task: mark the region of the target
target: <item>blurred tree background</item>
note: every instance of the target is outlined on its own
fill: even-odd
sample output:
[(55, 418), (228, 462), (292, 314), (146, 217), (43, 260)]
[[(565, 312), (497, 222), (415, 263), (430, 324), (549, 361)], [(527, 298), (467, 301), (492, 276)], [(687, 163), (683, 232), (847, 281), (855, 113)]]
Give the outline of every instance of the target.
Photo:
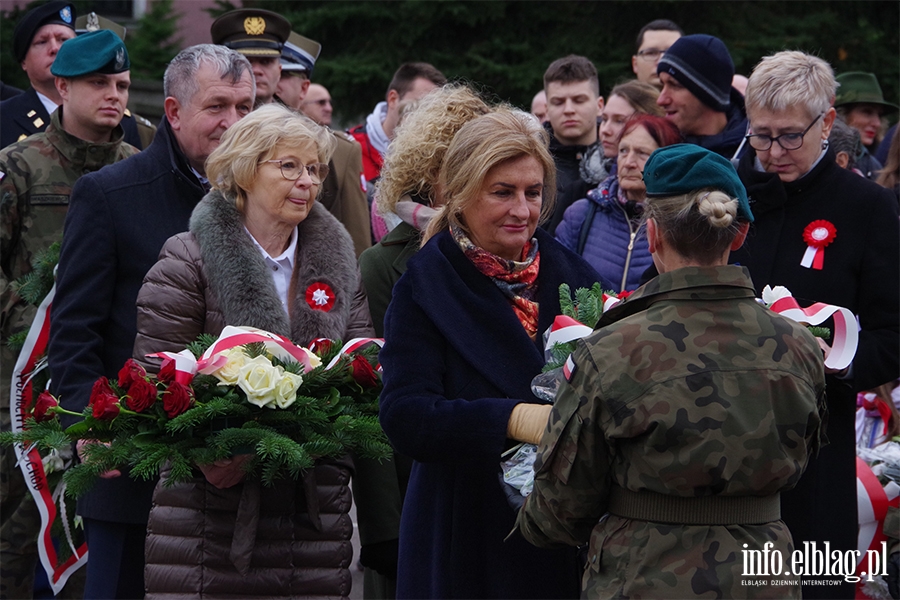
[[(384, 95), (391, 75), (399, 64), (409, 61), (430, 61), (452, 79), (467, 80), (490, 96), (527, 107), (533, 94), (542, 87), (542, 74), (552, 60), (570, 53), (586, 55), (598, 66), (603, 93), (620, 81), (631, 77), (630, 61), (637, 33), (644, 24), (656, 18), (672, 19), (688, 33), (709, 33), (722, 39), (729, 48), (738, 72), (747, 76), (761, 57), (783, 49), (798, 49), (818, 55), (831, 63), (838, 73), (859, 69), (876, 73), (888, 101), (897, 102), (900, 95), (900, 1), (692, 1), (688, 0), (610, 1), (511, 1), (411, 0), (376, 1), (316, 0), (218, 0), (212, 14), (217, 15), (235, 6), (254, 6), (285, 14), (296, 31), (324, 45), (313, 79), (327, 86), (335, 100), (337, 120), (347, 125), (361, 120)], [(132, 56), (136, 71), (144, 61), (155, 60), (155, 71), (175, 54), (171, 35), (161, 24), (174, 15), (170, 7), (129, 31), (127, 40)], [(26, 85), (10, 54), (12, 32), (18, 12), (5, 12), (0, 28), (3, 80), (19, 87)], [(89, 10), (90, 2), (75, 1), (79, 11)], [(169, 0), (151, 0), (151, 12)]]

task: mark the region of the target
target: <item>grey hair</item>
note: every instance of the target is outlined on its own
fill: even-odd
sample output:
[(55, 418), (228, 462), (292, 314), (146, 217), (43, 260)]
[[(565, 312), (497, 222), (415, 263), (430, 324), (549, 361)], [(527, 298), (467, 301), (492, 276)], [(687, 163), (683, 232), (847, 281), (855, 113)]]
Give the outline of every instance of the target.
[(835, 153), (844, 152), (848, 155), (849, 159), (848, 167), (854, 167), (858, 159), (861, 155), (863, 150), (860, 134), (858, 130), (848, 125), (841, 119), (835, 119), (832, 129), (828, 138), (829, 145)]
[(796, 106), (806, 108), (810, 119), (829, 110), (832, 105), (838, 85), (831, 65), (822, 59), (799, 51), (783, 51), (763, 58), (754, 68), (747, 85), (745, 100), (748, 115), (759, 109), (779, 113)]
[(199, 90), (196, 74), (204, 64), (212, 66), (222, 80), (227, 80), (236, 85), (247, 71), (251, 74), (250, 78), (254, 100), (255, 99), (256, 87), (251, 65), (246, 57), (224, 46), (211, 44), (199, 44), (184, 49), (169, 63), (164, 76), (164, 97), (173, 97), (182, 105), (187, 105)]

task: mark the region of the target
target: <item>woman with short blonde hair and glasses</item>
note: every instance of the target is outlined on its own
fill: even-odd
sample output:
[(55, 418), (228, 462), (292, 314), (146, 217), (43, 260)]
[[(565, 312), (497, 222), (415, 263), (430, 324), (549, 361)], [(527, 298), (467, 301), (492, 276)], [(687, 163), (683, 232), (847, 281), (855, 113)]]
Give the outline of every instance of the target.
[[(896, 263), (900, 250), (900, 224), (897, 203), (891, 192), (838, 166), (827, 140), (837, 113), (832, 106), (837, 85), (831, 65), (819, 58), (799, 51), (784, 51), (764, 58), (753, 70), (746, 91), (746, 104), (751, 130), (746, 139), (752, 151), (742, 157), (737, 170), (752, 200), (755, 219), (743, 248), (732, 253), (731, 261), (748, 267), (758, 292), (765, 286), (785, 285), (803, 303), (822, 302), (848, 308), (859, 317), (859, 346), (851, 366), (839, 372), (827, 371), (829, 421), (827, 433), (830, 443), (811, 464), (796, 488), (782, 495), (784, 519), (793, 533), (795, 549), (808, 542), (845, 552), (857, 549), (857, 531), (855, 430), (856, 392), (873, 388), (900, 377), (900, 275)], [(840, 585), (804, 587), (804, 596), (845, 598), (853, 596), (853, 585), (840, 578)]]

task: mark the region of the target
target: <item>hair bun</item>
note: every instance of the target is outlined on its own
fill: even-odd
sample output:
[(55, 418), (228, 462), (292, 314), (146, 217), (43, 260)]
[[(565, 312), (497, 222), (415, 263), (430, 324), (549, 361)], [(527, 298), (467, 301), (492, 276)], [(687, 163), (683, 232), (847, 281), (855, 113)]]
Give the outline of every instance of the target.
[(705, 216), (713, 227), (722, 228), (728, 227), (732, 224), (736, 217), (738, 205), (737, 200), (718, 190), (703, 193), (697, 200), (698, 210), (701, 215)]

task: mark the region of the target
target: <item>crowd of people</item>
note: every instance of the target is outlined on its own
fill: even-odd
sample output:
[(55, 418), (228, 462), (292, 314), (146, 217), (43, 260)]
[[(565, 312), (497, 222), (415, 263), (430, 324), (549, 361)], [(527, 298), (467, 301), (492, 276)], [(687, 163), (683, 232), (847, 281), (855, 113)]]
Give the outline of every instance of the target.
[[(775, 572), (746, 573), (747, 550), (783, 554), (806, 548), (846, 552), (857, 549), (856, 394), (893, 388), (900, 377), (900, 134), (886, 122), (898, 112), (870, 72), (835, 73), (825, 60), (800, 51), (772, 51), (744, 78), (735, 69), (725, 41), (660, 18), (640, 29), (632, 59), (633, 78), (603, 91), (591, 59), (573, 54), (551, 62), (529, 112), (482, 96), (424, 61), (401, 64), (366, 122), (344, 131), (332, 130), (333, 101), (326, 87), (311, 80), (322, 45), (298, 33), (284, 16), (258, 8), (233, 9), (214, 20), (209, 43), (185, 48), (167, 65), (163, 116), (156, 125), (127, 110), (131, 63), (120, 33), (96, 15), (84, 22), (66, 0), (52, 0), (26, 13), (16, 25), (12, 50), (32, 84), (25, 92), (4, 86), (0, 114), (0, 304), (3, 341), (28, 330), (38, 309), (17, 291), (46, 249), (61, 243), (46, 348), (53, 394), (74, 414), (83, 411), (98, 377), (114, 377), (129, 357), (157, 372), (156, 352), (181, 350), (200, 334), (218, 335), (227, 325), (257, 327), (306, 346), (315, 339), (384, 338), (379, 420), (395, 451), (390, 459), (323, 459), (299, 478), (267, 487), (245, 474), (249, 453), (197, 466), (192, 480), (172, 486), (108, 471), (76, 505), (90, 552), (86, 567), (70, 578), (58, 597), (111, 598), (348, 597), (354, 560), (364, 569), (364, 598), (620, 598), (761, 597), (854, 598), (848, 577), (792, 579)], [(33, 597), (41, 517), (10, 447), (0, 448), (0, 597)], [(559, 287), (589, 288), (596, 284), (623, 299), (579, 342), (559, 375), (556, 402), (548, 405), (531, 388), (546, 363), (544, 335), (563, 310)], [(814, 338), (805, 327), (762, 306), (764, 287), (786, 286), (801, 304), (826, 303), (850, 309), (859, 321), (858, 350), (847, 369), (825, 367), (834, 338)], [(538, 445), (533, 492), (525, 498), (505, 484), (500, 457), (521, 443)], [(0, 426), (10, 428), (16, 351), (2, 345)], [(352, 557), (350, 504), (356, 505), (362, 553)], [(894, 565), (899, 534), (886, 529)], [(314, 286), (328, 294), (325, 303), (309, 300)], [(886, 583), (898, 598), (896, 564)]]

